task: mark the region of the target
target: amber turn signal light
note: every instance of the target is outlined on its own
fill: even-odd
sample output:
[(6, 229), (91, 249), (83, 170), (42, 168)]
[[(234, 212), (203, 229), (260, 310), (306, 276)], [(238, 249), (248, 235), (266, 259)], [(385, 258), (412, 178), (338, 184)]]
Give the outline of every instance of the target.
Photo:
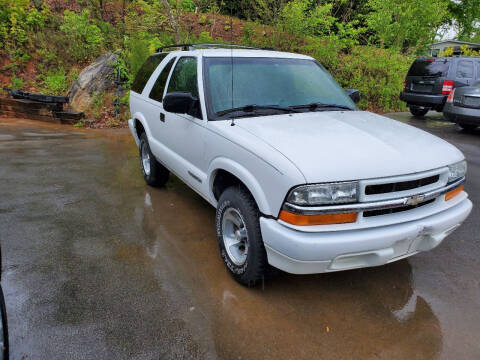
[(445, 201), (447, 201), (451, 199), (462, 192), (464, 188), (464, 186), (462, 185), (457, 188), (445, 194)]
[(297, 214), (284, 210), (283, 209), (280, 213), (279, 219), (293, 225), (303, 226), (314, 225), (322, 225), (335, 224), (352, 223), (356, 221), (358, 213), (354, 212), (354, 213), (328, 214), (305, 215), (301, 214)]

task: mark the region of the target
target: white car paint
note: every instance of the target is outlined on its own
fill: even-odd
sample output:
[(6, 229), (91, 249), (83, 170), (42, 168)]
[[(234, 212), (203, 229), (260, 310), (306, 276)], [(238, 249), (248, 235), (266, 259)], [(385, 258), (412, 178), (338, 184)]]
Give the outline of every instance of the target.
[[(152, 152), (158, 160), (214, 206), (218, 203), (211, 189), (218, 170), (228, 171), (242, 181), (252, 194), (262, 214), (260, 223), (269, 261), (272, 265), (292, 273), (307, 273), (342, 270), (358, 267), (379, 265), (435, 247), (469, 215), (472, 205), (465, 192), (448, 203), (441, 199), (420, 208), (389, 215), (359, 218), (354, 224), (296, 227), (285, 223), (277, 219), (287, 194), (293, 187), (303, 184), (360, 180), (362, 189), (369, 184), (411, 180), (432, 174), (440, 175), (439, 182), (420, 189), (426, 191), (446, 184), (447, 166), (464, 159), (463, 154), (452, 145), (426, 132), (382, 116), (362, 111), (325, 111), (255, 117), (218, 121), (208, 121), (203, 91), (202, 56), (236, 56), (293, 58), (312, 59), (302, 55), (269, 51), (210, 49), (203, 50), (172, 52), (162, 61), (149, 80), (141, 94), (131, 91), (130, 102), (132, 118), (128, 123), (138, 145), (136, 127), (138, 123), (144, 127)], [(194, 56), (198, 59), (198, 81), (203, 120), (188, 115), (168, 114), (165, 123), (158, 119), (162, 104), (147, 97), (158, 75), (171, 57)], [(407, 192), (378, 196), (361, 196), (360, 201), (382, 200), (386, 196), (411, 196), (419, 188)]]

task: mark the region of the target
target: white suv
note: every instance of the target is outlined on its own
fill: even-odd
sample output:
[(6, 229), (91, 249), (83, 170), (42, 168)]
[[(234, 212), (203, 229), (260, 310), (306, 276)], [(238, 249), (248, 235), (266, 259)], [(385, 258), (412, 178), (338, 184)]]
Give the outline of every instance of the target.
[(233, 277), (242, 284), (252, 285), (264, 278), (270, 266), (295, 274), (320, 273), (386, 264), (435, 247), (467, 218), (473, 206), (463, 189), (466, 167), (463, 154), (452, 145), (426, 132), (379, 115), (357, 109), (353, 100), (359, 98), (358, 91), (344, 91), (321, 65), (309, 56), (259, 49), (205, 45), (182, 45), (179, 51), (164, 52), (162, 48), (147, 60), (134, 80), (130, 97), (131, 119), (129, 125), (139, 149), (143, 175), (148, 185), (161, 186), (167, 182), (170, 170), (216, 208), (216, 229), (221, 255)]

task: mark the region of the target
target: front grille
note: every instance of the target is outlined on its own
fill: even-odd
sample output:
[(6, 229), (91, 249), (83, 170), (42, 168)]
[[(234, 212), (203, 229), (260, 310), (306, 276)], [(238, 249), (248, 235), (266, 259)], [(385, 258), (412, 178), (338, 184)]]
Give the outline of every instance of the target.
[(432, 176), (420, 179), (401, 182), (389, 183), (374, 185), (369, 185), (365, 187), (365, 195), (374, 195), (395, 192), (410, 190), (414, 189), (435, 183), (439, 180), (439, 175)]
[(386, 209), (377, 210), (365, 211), (363, 214), (364, 217), (369, 217), (383, 215), (390, 214), (407, 211), (410, 210), (427, 205), (435, 201), (435, 199), (431, 199), (431, 200), (426, 201), (417, 205), (410, 205), (401, 207)]

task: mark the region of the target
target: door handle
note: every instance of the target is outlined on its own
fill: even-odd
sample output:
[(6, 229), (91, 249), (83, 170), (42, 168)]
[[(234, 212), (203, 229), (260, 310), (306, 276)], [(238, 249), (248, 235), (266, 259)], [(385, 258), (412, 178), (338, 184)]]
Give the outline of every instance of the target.
[(164, 113), (160, 113), (160, 121), (165, 122), (165, 114)]

